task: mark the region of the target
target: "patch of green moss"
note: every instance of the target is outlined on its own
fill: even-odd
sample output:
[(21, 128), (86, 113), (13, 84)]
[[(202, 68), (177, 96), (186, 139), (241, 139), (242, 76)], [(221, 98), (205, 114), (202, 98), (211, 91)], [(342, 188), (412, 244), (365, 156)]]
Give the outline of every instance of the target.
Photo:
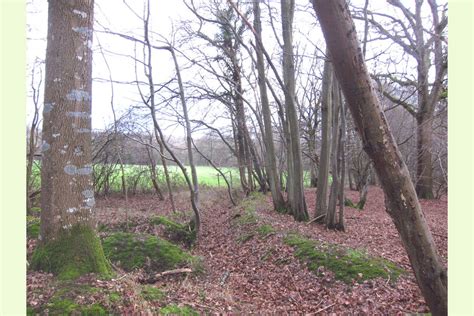
[(37, 314), (37, 312), (32, 307), (28, 306), (27, 305), (27, 310), (26, 312), (27, 316), (33, 316)]
[(40, 219), (39, 217), (31, 216), (27, 216), (27, 238), (30, 239), (34, 239), (38, 238), (39, 233), (40, 229)]
[(164, 298), (166, 294), (160, 289), (155, 286), (145, 285), (142, 289), (140, 294), (145, 300), (150, 301), (160, 301)]
[(30, 210), (31, 214), (39, 215), (41, 211), (41, 208), (36, 206), (37, 207), (31, 207)]
[(363, 210), (364, 206), (365, 206), (365, 202), (364, 201), (360, 201), (356, 204), (354, 204), (354, 202), (348, 198), (347, 197), (344, 201), (344, 205), (349, 207), (361, 210)]
[(117, 302), (121, 300), (121, 294), (117, 292), (112, 292), (108, 295), (109, 300), (113, 303)]
[(238, 237), (237, 240), (240, 243), (244, 243), (248, 241), (254, 237), (255, 235), (255, 233), (251, 232), (247, 232), (243, 234)]
[(176, 242), (182, 243), (188, 246), (192, 245), (196, 239), (196, 232), (192, 224), (193, 223), (188, 224), (184, 224), (178, 223), (172, 220), (165, 216), (158, 216), (151, 219), (150, 222), (155, 225), (163, 225), (165, 229), (165, 233), (170, 240)]
[(31, 266), (33, 270), (40, 270), (53, 273), (57, 275), (59, 279), (65, 280), (74, 279), (86, 273), (96, 273), (104, 277), (111, 277), (111, 268), (105, 257), (100, 241), (95, 232), (91, 227), (80, 225), (74, 225), (71, 229), (61, 231), (55, 239), (47, 243), (36, 248), (32, 258)]
[(318, 243), (315, 241), (294, 234), (288, 236), (284, 239), (285, 243), (295, 248), (294, 255), (307, 265), (308, 269), (314, 272), (322, 265), (334, 273), (336, 279), (349, 283), (353, 280), (360, 282), (364, 280), (380, 277), (389, 278), (395, 282), (398, 276), (405, 271), (393, 263), (382, 258), (371, 257), (366, 253), (357, 249), (344, 249), (335, 245), (327, 245)]
[(192, 261), (193, 257), (189, 254), (177, 246), (167, 241), (152, 235), (147, 234), (115, 233), (105, 238), (103, 241), (104, 252), (109, 259), (127, 271), (143, 267), (155, 271), (163, 271), (187, 265)]
[(271, 234), (273, 234), (277, 231), (271, 225), (267, 224), (263, 224), (263, 225), (258, 226), (256, 230), (258, 234), (262, 237), (265, 237)]
[(187, 306), (180, 307), (174, 304), (170, 304), (160, 309), (159, 313), (161, 314), (159, 315), (170, 315), (191, 316), (197, 316), (199, 315), (196, 311), (191, 308)]
[(72, 300), (67, 298), (63, 299), (54, 297), (46, 306), (49, 315), (77, 315), (88, 316), (105, 315), (109, 315), (105, 308), (99, 304), (86, 305), (84, 306), (76, 303)]

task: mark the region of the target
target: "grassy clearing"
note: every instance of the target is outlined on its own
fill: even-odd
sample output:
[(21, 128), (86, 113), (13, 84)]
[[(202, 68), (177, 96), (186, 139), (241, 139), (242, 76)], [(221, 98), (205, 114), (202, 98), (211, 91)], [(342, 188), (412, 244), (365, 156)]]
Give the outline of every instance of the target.
[(285, 243), (291, 246), (295, 249), (294, 255), (307, 265), (308, 269), (318, 274), (321, 266), (333, 272), (336, 279), (344, 281), (346, 283), (351, 283), (352, 281), (361, 282), (365, 280), (380, 277), (394, 281), (405, 271), (392, 262), (382, 258), (371, 257), (363, 251), (358, 249), (345, 249), (334, 244), (323, 244), (306, 238), (296, 234), (289, 234), (284, 240)]

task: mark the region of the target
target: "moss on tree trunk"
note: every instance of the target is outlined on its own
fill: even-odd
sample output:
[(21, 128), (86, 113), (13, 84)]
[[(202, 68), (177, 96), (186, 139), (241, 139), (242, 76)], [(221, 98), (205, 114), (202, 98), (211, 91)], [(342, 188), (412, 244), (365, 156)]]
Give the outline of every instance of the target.
[(50, 272), (56, 275), (61, 279), (74, 279), (86, 273), (96, 273), (106, 277), (111, 275), (110, 263), (106, 259), (100, 241), (93, 228), (83, 225), (77, 224), (69, 229), (60, 231), (56, 238), (46, 243), (39, 246), (34, 252), (31, 265), (32, 269)]

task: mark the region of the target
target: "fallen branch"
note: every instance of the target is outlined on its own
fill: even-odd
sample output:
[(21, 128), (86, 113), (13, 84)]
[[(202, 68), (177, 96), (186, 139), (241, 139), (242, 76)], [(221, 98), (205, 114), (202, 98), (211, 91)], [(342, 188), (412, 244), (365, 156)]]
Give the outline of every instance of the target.
[(192, 271), (192, 269), (188, 268), (182, 268), (180, 269), (175, 269), (162, 272), (155, 275), (155, 278), (158, 278), (167, 275), (177, 274), (184, 273), (191, 273)]
[(323, 214), (313, 219), (308, 222), (307, 221), (307, 225), (311, 224), (311, 223), (316, 221), (326, 216), (326, 214)]
[(315, 314), (319, 313), (335, 305), (335, 303), (332, 304), (327, 306), (315, 312)]
[(222, 287), (225, 283), (230, 274), (230, 271), (225, 271), (222, 277), (221, 278), (220, 284)]

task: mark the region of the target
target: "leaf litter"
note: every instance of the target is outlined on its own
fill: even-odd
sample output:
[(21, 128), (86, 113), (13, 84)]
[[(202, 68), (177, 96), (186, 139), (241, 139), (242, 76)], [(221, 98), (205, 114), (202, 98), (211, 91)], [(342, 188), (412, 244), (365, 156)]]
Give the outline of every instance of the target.
[[(161, 277), (152, 285), (161, 291), (160, 299), (148, 301), (141, 295), (143, 288), (144, 271), (140, 270), (127, 273), (117, 268), (115, 278), (111, 280), (99, 280), (92, 275), (83, 276), (75, 282), (99, 288), (94, 295), (75, 297), (76, 302), (90, 304), (99, 303), (114, 313), (122, 314), (139, 313), (157, 313), (163, 307), (172, 304), (183, 307), (188, 306), (199, 313), (224, 314), (298, 313), (303, 314), (386, 314), (403, 315), (407, 313), (423, 313), (429, 310), (422, 296), (410, 267), (408, 258), (394, 225), (385, 210), (383, 190), (376, 187), (370, 187), (364, 211), (345, 207), (346, 232), (327, 230), (323, 225), (294, 222), (291, 216), (273, 211), (270, 195), (259, 198), (254, 204), (248, 203), (234, 207), (223, 197), (225, 193), (217, 189), (203, 190), (201, 194), (202, 228), (199, 241), (190, 251), (194, 255), (203, 258), (203, 272), (196, 274), (174, 274)], [(360, 249), (371, 255), (390, 260), (409, 272), (399, 277), (396, 282), (382, 278), (367, 280), (348, 284), (335, 279), (334, 273), (321, 265), (315, 274), (295, 257), (293, 248), (283, 242), (287, 233), (297, 233), (307, 238), (323, 243), (330, 243), (353, 249)], [(160, 201), (153, 195), (138, 195), (129, 197), (128, 204), (119, 196), (97, 199), (97, 213), (100, 235), (105, 236), (111, 231), (123, 230), (128, 216), (128, 231), (161, 235), (162, 231), (148, 220), (157, 215), (171, 216), (184, 221), (189, 214), (190, 206), (185, 192), (175, 195), (178, 214), (173, 214), (168, 200)], [(437, 200), (421, 200), (422, 208), (443, 262), (447, 265), (447, 198)], [(61, 285), (51, 274), (28, 270), (27, 281), (27, 306), (37, 309), (45, 306)], [(309, 214), (314, 212), (316, 194), (314, 188), (305, 191)], [(250, 209), (257, 221), (236, 223)], [(35, 239), (29, 239), (27, 245), (29, 257), (36, 244)], [(358, 192), (348, 190), (345, 195), (352, 200), (358, 200)], [(251, 237), (242, 242), (244, 234)], [(120, 298), (112, 301), (112, 294)]]

